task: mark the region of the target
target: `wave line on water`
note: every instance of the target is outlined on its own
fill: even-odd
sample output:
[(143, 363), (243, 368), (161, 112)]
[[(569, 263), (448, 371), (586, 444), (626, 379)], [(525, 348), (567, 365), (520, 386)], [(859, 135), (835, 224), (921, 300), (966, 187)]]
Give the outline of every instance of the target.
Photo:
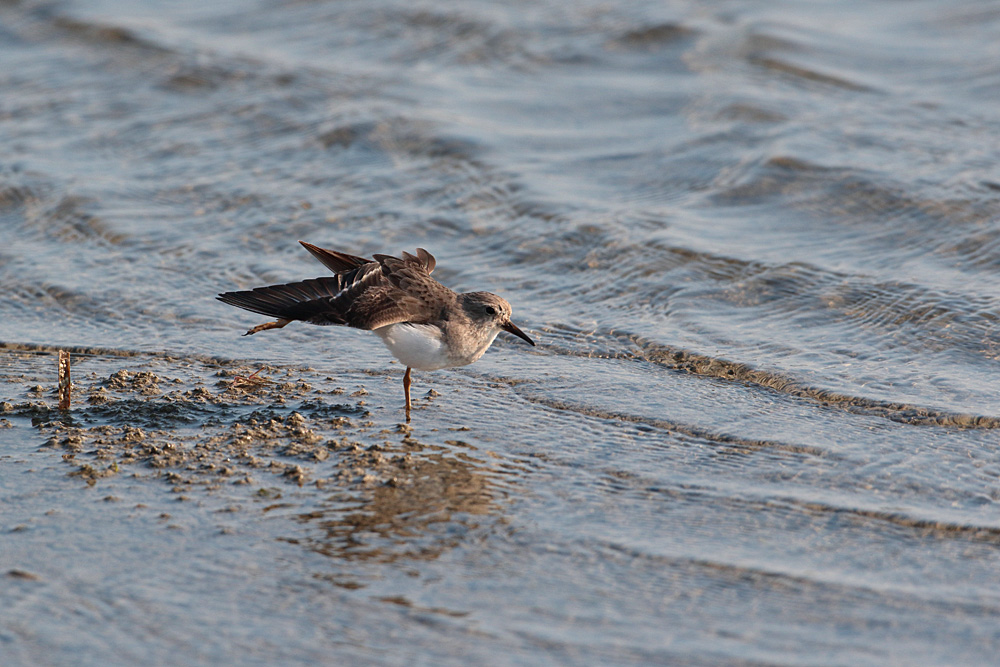
[[(837, 407), (853, 414), (879, 417), (904, 424), (965, 429), (1000, 429), (1000, 416), (953, 412), (909, 403), (888, 401), (848, 394), (808, 384), (785, 374), (753, 367), (749, 364), (708, 355), (652, 341), (641, 336), (624, 332), (596, 331), (585, 334), (589, 337), (611, 338), (627, 345), (624, 351), (610, 351), (597, 355), (601, 358), (644, 361), (672, 370), (725, 381), (751, 384), (776, 391), (782, 394), (812, 401), (824, 407)], [(595, 353), (551, 345), (545, 346), (547, 350), (566, 356), (595, 357)], [(578, 336), (584, 336), (585, 332), (561, 326), (557, 327)]]

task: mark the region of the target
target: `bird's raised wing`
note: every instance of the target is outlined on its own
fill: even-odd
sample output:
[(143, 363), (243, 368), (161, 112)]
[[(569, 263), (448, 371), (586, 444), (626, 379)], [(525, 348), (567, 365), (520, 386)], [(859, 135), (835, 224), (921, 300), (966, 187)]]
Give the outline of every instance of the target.
[(377, 261), (368, 261), (358, 257), (303, 244), (313, 254), (329, 267), (349, 265), (355, 267), (340, 272), (333, 276), (221, 294), (217, 298), (225, 303), (282, 320), (300, 320), (320, 325), (343, 325), (368, 330), (403, 322), (421, 323), (435, 318), (443, 308), (457, 299), (455, 293), (429, 276), (436, 263), (432, 255), (425, 250), (418, 248), (416, 256), (404, 252), (402, 259), (385, 255), (375, 255)]

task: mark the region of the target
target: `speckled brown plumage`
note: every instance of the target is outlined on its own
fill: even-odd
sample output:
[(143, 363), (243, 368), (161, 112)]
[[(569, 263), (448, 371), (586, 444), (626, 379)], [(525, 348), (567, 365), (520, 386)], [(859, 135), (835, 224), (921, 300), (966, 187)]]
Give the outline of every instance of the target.
[(400, 322), (424, 323), (432, 319), (441, 309), (455, 302), (456, 294), (429, 276), (437, 262), (425, 249), (418, 249), (416, 256), (405, 252), (402, 259), (380, 254), (372, 260), (320, 248), (311, 244), (299, 242), (329, 269), (339, 272), (333, 276), (220, 294), (217, 298), (222, 302), (281, 320), (299, 320), (318, 325), (342, 325), (369, 330)]

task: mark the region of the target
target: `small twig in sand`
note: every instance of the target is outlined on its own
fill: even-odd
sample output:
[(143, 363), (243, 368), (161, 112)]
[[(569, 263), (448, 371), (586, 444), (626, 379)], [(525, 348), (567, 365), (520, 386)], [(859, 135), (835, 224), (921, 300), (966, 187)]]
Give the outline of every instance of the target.
[(59, 404), (58, 406), (60, 410), (69, 410), (71, 403), (71, 390), (70, 359), (70, 353), (65, 350), (59, 350), (58, 357), (58, 388)]

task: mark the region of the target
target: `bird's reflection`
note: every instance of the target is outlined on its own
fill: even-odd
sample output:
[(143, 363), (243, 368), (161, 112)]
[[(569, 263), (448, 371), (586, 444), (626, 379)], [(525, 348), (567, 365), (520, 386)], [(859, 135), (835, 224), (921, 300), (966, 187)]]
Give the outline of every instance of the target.
[(458, 545), (468, 536), (497, 523), (500, 507), (497, 501), (502, 485), (496, 478), (501, 473), (475, 455), (475, 450), (464, 443), (450, 444), (446, 447), (425, 445), (406, 435), (399, 444), (374, 453), (367, 450), (345, 464), (354, 476), (354, 482), (369, 487), (361, 491), (362, 501), (353, 493), (351, 501), (345, 501), (342, 493), (330, 497), (325, 508), (298, 515), (299, 520), (308, 525), (309, 537), (298, 541), (319, 553), (338, 559), (392, 562), (402, 559), (430, 560)]

